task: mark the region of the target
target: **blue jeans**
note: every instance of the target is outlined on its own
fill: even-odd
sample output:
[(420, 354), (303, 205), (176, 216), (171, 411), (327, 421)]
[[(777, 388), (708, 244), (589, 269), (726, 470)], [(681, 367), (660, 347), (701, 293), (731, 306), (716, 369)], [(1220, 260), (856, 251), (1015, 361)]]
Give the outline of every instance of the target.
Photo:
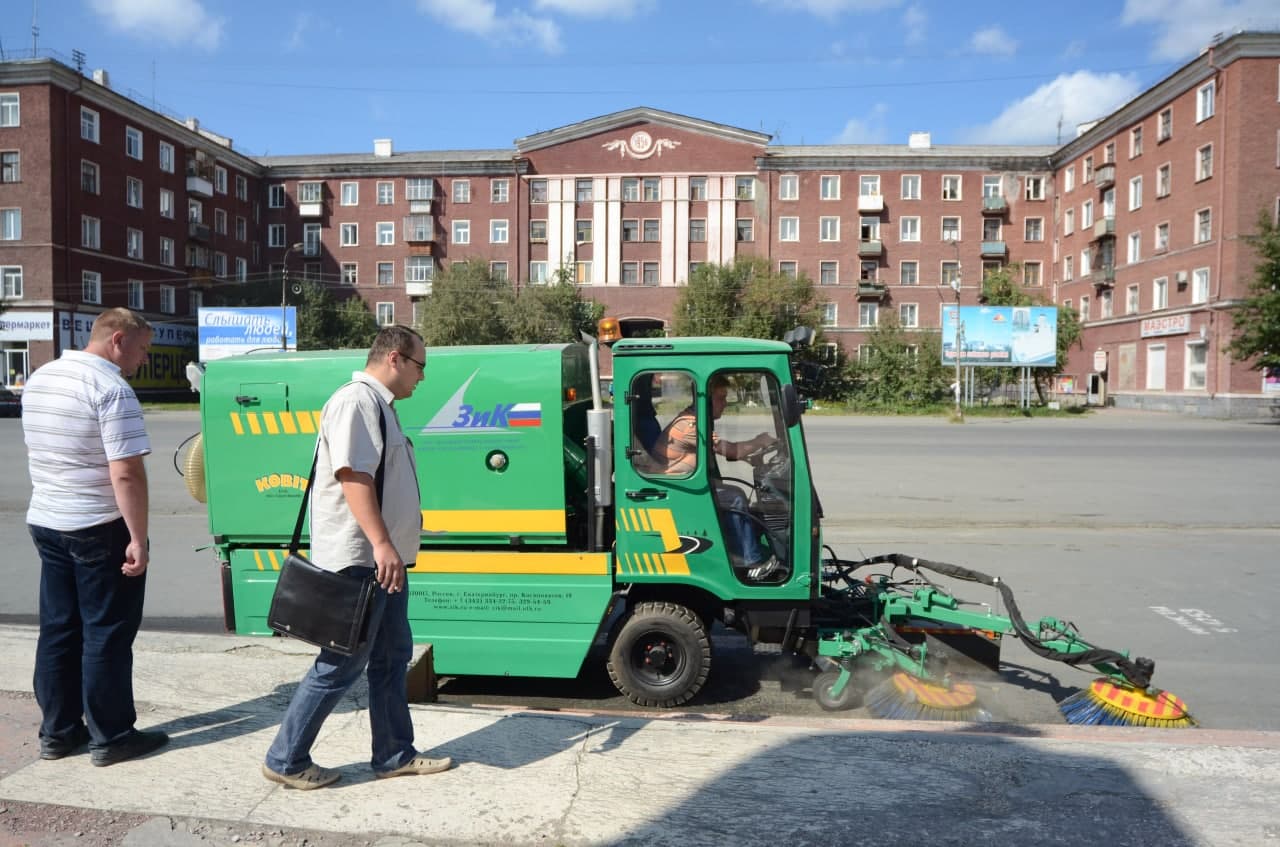
[(760, 526), (739, 512), (747, 512), (749, 504), (746, 496), (737, 486), (721, 484), (716, 486), (716, 498), (718, 506), (722, 510), (725, 539), (730, 555), (738, 557), (745, 567), (757, 565), (764, 561), (768, 556), (759, 539)]
[[(369, 694), (369, 715), (372, 737), (371, 767), (379, 773), (394, 770), (409, 762), (417, 753), (413, 745), (414, 733), (407, 700), (406, 677), (412, 654), (412, 637), (408, 620), (408, 596), (405, 590), (392, 594), (380, 589), (376, 594), (369, 623), (370, 639), (361, 650), (348, 657), (322, 648), (295, 692), (276, 736), (265, 757), (266, 766), (277, 773), (291, 775), (301, 772), (312, 764), (310, 752), (324, 721), (367, 667)], [(351, 567), (344, 572), (372, 574), (373, 568)]]
[(103, 747), (124, 737), (133, 729), (136, 718), (132, 685), (132, 646), (142, 620), (146, 576), (128, 577), (121, 573), (130, 534), (122, 518), (93, 527), (69, 532), (28, 525), (41, 561), (39, 607), (40, 623), (33, 686), (42, 713), (40, 737), (62, 740), (72, 739), (84, 720), (87, 724), (93, 748)]

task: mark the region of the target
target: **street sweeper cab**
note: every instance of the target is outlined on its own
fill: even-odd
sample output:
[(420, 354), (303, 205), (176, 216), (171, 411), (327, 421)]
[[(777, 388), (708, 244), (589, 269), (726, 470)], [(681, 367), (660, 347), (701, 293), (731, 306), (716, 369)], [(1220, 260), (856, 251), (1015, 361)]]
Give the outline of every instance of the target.
[[(1046, 618), (1030, 628), (1018, 617), (966, 611), (922, 574), (927, 568), (951, 567), (950, 577), (1005, 586), (977, 572), (911, 558), (844, 561), (822, 545), (820, 500), (813, 483), (802, 418), (806, 394), (823, 376), (795, 353), (813, 334), (797, 330), (785, 342), (738, 338), (619, 338), (618, 323), (607, 318), (589, 343), (428, 348), (425, 382), (395, 408), (415, 451), (423, 499), (421, 545), (408, 577), (409, 613), (415, 640), (432, 643), (437, 675), (574, 677), (601, 642), (609, 674), (619, 691), (641, 706), (671, 707), (697, 696), (715, 663), (709, 633), (716, 621), (805, 658), (817, 672), (813, 695), (825, 709), (847, 708), (863, 700), (883, 714), (903, 714), (981, 719), (981, 707), (946, 668), (946, 649), (965, 651), (995, 664), (1002, 634), (1013, 633), (1043, 655), (1098, 668), (1117, 689), (1152, 702), (1152, 720), (1175, 726), (1191, 721), (1179, 702), (1150, 687), (1150, 665), (1088, 644), (1071, 628)], [(364, 350), (238, 356), (208, 362), (200, 371), (201, 435), (185, 465), (192, 494), (205, 498), (221, 572), (227, 628), (267, 636), (266, 614), (307, 478), (323, 404), (365, 361)], [(612, 399), (600, 389), (603, 347), (612, 365)], [(1082, 695), (1109, 717), (1123, 711), (1086, 690)]]

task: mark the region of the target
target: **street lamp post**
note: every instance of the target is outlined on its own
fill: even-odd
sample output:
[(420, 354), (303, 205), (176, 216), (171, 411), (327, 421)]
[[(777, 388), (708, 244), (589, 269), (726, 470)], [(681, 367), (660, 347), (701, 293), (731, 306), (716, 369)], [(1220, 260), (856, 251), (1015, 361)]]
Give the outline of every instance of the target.
[(958, 419), (962, 419), (961, 398), (962, 387), (961, 382), (961, 349), (963, 341), (963, 327), (960, 310), (961, 282), (962, 268), (959, 256), (959, 243), (955, 241), (956, 259), (956, 271), (951, 283), (956, 298), (955, 313), (955, 334), (953, 354), (955, 359), (954, 415)]
[(291, 253), (303, 250), (304, 244), (301, 242), (293, 244), (287, 248), (282, 259), (281, 308), (281, 351), (287, 351), (287, 307), (288, 273), (287, 262)]

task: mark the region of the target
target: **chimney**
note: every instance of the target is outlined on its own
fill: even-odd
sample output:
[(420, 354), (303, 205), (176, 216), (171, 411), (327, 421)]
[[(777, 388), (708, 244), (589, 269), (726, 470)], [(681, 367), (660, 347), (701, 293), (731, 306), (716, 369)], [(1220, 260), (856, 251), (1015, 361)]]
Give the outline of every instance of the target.
[(374, 139), (374, 153), (375, 157), (384, 158), (390, 158), (392, 155), (392, 139)]
[(94, 82), (104, 87), (110, 87), (110, 78), (107, 70), (103, 69), (94, 69), (92, 72), (92, 78)]
[(926, 150), (931, 148), (931, 132), (912, 132), (909, 136), (908, 145), (909, 149), (916, 150)]

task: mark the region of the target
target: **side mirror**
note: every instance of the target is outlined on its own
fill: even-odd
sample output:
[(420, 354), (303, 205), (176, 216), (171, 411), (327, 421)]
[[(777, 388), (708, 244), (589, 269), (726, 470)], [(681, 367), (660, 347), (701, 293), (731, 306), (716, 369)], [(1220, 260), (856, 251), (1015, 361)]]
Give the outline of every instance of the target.
[(792, 384), (784, 384), (782, 388), (782, 408), (784, 422), (787, 428), (791, 428), (799, 422), (804, 410), (804, 404), (800, 399), (796, 387)]

